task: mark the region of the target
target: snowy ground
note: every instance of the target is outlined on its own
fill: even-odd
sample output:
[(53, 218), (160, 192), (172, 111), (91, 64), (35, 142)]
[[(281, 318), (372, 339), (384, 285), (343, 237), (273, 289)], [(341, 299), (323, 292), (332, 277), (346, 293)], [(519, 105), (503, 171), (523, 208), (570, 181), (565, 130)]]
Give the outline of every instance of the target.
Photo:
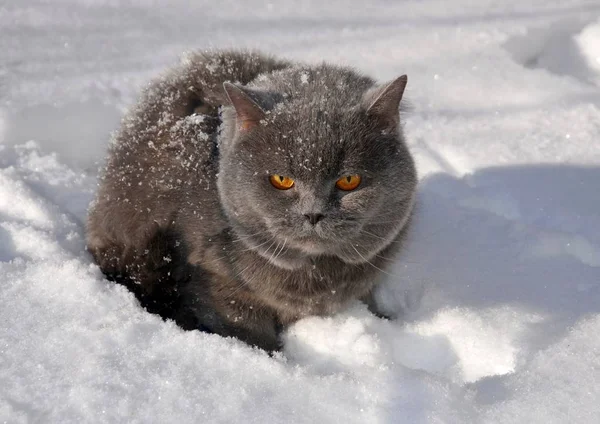
[[(188, 422), (325, 423), (600, 422), (600, 4), (595, 0), (548, 1), (454, 0), (347, 2), (305, 1), (300, 4), (222, 1), (202, 2), (135, 0), (0, 0), (0, 422)], [(287, 333), (284, 354), (273, 359), (234, 340), (179, 329), (144, 312), (127, 291), (106, 281), (84, 250), (83, 222), (109, 135), (143, 83), (169, 65), (186, 49), (218, 47), (254, 47), (296, 59), (351, 64), (383, 81), (407, 72), (412, 109), (405, 126), (422, 178), (413, 238), (378, 297), (387, 308), (401, 315), (395, 322), (377, 320), (359, 303), (340, 316), (302, 320)]]

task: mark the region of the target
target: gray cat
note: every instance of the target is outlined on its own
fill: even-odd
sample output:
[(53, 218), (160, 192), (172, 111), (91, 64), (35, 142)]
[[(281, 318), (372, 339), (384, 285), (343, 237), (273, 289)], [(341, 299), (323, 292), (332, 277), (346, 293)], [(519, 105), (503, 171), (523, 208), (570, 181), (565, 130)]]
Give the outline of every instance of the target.
[(334, 314), (354, 299), (361, 299), (373, 306), (370, 292), (399, 249), (411, 215), (417, 179), (413, 160), (405, 144), (399, 120), (399, 104), (407, 82), (406, 75), (382, 86), (350, 69), (326, 64), (311, 66), (280, 61), (256, 53), (236, 52), (214, 52), (189, 55), (184, 63), (149, 85), (140, 101), (125, 118), (112, 143), (96, 200), (89, 209), (87, 247), (107, 277), (129, 286), (148, 310), (174, 320), (183, 328), (203, 330), (236, 337), (268, 351), (280, 349), (278, 334), (283, 328), (305, 316)]

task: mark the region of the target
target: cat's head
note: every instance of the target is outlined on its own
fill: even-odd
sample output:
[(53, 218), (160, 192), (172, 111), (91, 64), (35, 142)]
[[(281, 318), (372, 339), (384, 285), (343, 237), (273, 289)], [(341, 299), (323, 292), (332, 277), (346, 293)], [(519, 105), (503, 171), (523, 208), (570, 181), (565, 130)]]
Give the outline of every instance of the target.
[(412, 207), (417, 178), (413, 160), (405, 144), (399, 120), (399, 104), (407, 82), (406, 75), (382, 86), (375, 86), (371, 80), (348, 70), (323, 65), (321, 67), (285, 70), (260, 80), (251, 87), (241, 87), (228, 83), (224, 86), (232, 106), (223, 111), (223, 127), (220, 139), (220, 164), (218, 184), (222, 205), (235, 233), (246, 247), (254, 250), (275, 265), (288, 269), (298, 268), (316, 256), (335, 256), (348, 263), (366, 262), (388, 245), (397, 235), (407, 220)]

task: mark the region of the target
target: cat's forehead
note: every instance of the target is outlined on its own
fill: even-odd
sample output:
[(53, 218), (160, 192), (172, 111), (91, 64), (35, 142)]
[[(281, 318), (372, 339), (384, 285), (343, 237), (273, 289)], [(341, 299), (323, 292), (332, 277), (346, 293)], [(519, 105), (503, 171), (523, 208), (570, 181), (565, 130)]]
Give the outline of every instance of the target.
[(355, 165), (361, 161), (360, 145), (363, 141), (361, 135), (353, 125), (348, 118), (341, 117), (331, 121), (327, 115), (314, 116), (310, 119), (305, 119), (300, 115), (296, 115), (293, 119), (285, 120), (285, 122), (273, 122), (266, 141), (268, 146), (268, 160), (283, 171), (291, 172), (297, 177), (316, 178), (324, 174), (341, 172), (342, 168)]
[(268, 129), (265, 133), (268, 152), (268, 161), (279, 169), (307, 178), (317, 177), (326, 173), (337, 173), (348, 167), (356, 166), (361, 160), (360, 150), (365, 136), (364, 114), (360, 111), (363, 93), (374, 84), (371, 79), (358, 75), (345, 69), (316, 66), (290, 69), (275, 73), (258, 80), (254, 86), (260, 90), (275, 93), (280, 100), (269, 106), (263, 124)]
[(368, 77), (362, 76), (346, 68), (340, 68), (333, 66), (316, 65), (318, 66), (307, 66), (293, 67), (260, 76), (251, 84), (252, 87), (281, 95), (284, 102), (316, 105), (320, 103), (324, 108), (328, 108), (327, 104), (343, 106), (345, 104), (358, 103), (366, 90), (373, 86), (374, 81)]

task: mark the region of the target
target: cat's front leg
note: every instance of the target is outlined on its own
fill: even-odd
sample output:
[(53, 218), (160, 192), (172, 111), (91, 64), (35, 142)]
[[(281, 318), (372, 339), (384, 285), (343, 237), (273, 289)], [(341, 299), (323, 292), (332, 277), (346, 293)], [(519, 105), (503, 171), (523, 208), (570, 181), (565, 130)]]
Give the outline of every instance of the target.
[(219, 318), (219, 323), (213, 331), (221, 335), (235, 337), (249, 344), (260, 348), (268, 352), (273, 352), (281, 349), (281, 342), (279, 337), (280, 329), (279, 321), (275, 311), (255, 297), (251, 292), (242, 289), (232, 291), (223, 288), (224, 285), (216, 285), (221, 288), (211, 292), (215, 311)]
[(235, 337), (249, 344), (260, 348), (268, 352), (273, 352), (281, 349), (279, 337), (280, 327), (274, 311), (226, 277), (209, 273), (199, 267), (194, 267), (190, 277), (179, 287), (181, 301), (179, 310), (175, 318), (177, 324), (187, 330), (198, 330), (218, 334), (225, 337)]
[(224, 336), (230, 336), (235, 337), (249, 344), (260, 348), (268, 352), (275, 352), (281, 349), (281, 342), (279, 337), (280, 327), (274, 312), (271, 308), (259, 304), (255, 302), (249, 301), (240, 295), (237, 299), (229, 301), (229, 303), (220, 309), (220, 313), (224, 322), (222, 329), (219, 333)]

